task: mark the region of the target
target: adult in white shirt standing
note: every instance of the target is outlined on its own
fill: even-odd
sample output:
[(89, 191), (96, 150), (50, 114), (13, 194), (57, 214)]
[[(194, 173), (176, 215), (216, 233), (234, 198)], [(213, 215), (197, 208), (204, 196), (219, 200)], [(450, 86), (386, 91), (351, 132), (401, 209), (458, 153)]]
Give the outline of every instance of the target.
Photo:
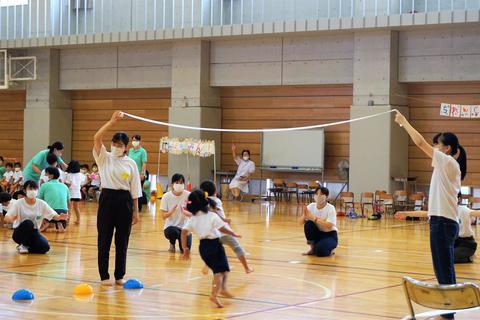
[(30, 180), (25, 183), (24, 187), (27, 197), (20, 199), (10, 206), (8, 211), (4, 219), (5, 223), (13, 223), (14, 230), (12, 237), (14, 241), (18, 244), (17, 248), (18, 252), (23, 254), (28, 253), (33, 253), (44, 254), (48, 252), (50, 247), (47, 239), (41, 235), (38, 229), (44, 219), (53, 220), (67, 220), (67, 215), (63, 214), (59, 215), (44, 201), (36, 198), (38, 190), (38, 186), (36, 182)]
[[(430, 218), (430, 244), (434, 270), (437, 280), (441, 284), (456, 284), (456, 279), (454, 265), (454, 243), (459, 233), (459, 229), (457, 211), (457, 196), (460, 192), (461, 185), (461, 181), (466, 174), (467, 160), (465, 150), (461, 147), (458, 139), (456, 135), (452, 133), (446, 132), (436, 135), (433, 142), (433, 148), (418, 131), (414, 129), (411, 125), (401, 113), (397, 111), (395, 121), (406, 130), (413, 141), (432, 161), (433, 172), (431, 180), (429, 193), (428, 214)], [(453, 314), (441, 315), (445, 318), (453, 318)]]
[(236, 145), (232, 143), (232, 152), (233, 158), (238, 167), (236, 174), (230, 183), (229, 188), (235, 199), (239, 197), (241, 192), (245, 193), (249, 193), (248, 182), (250, 177), (255, 171), (255, 163), (250, 160), (250, 150), (243, 150), (241, 159), (236, 153)]
[(310, 250), (303, 255), (313, 255), (321, 257), (330, 256), (335, 248), (338, 246), (338, 237), (336, 223), (336, 211), (335, 207), (327, 202), (329, 191), (326, 187), (318, 187), (315, 191), (314, 197), (315, 201), (304, 208), (304, 212), (298, 222), (304, 226), (304, 231), (307, 242), (310, 246)]
[(114, 126), (123, 116), (122, 112), (116, 110), (108, 122), (98, 130), (94, 137), (94, 144), (93, 155), (98, 166), (103, 188), (100, 197), (97, 218), (98, 244), (98, 266), (102, 285), (112, 285), (108, 271), (109, 263), (109, 254), (112, 238), (115, 231), (115, 270), (114, 274), (117, 286), (125, 284), (124, 278), (126, 271), (126, 259), (131, 226), (139, 222), (138, 201), (142, 194), (140, 178), (136, 163), (126, 155), (129, 139), (126, 133), (118, 132), (113, 135), (111, 142), (110, 152), (107, 151), (102, 141), (104, 134)]
[[(188, 218), (183, 212), (182, 207), (186, 206), (187, 200), (190, 193), (184, 189), (185, 183), (185, 177), (181, 174), (177, 173), (172, 176), (172, 190), (165, 193), (162, 197), (160, 206), (160, 210), (165, 220), (164, 227), (164, 235), (170, 241), (169, 253), (175, 253), (175, 245), (178, 240), (180, 252), (183, 253), (183, 248), (180, 239), (182, 230)], [(187, 245), (190, 250), (191, 247), (192, 237), (190, 234), (187, 238)]]

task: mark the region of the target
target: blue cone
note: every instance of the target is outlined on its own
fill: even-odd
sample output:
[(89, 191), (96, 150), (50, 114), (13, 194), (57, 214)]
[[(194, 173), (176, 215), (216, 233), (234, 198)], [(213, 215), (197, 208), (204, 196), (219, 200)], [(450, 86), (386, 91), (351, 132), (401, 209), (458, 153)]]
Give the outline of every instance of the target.
[(123, 287), (125, 288), (123, 289), (143, 289), (144, 287), (143, 283), (139, 280), (134, 278), (126, 281)]
[(17, 290), (12, 296), (12, 300), (16, 301), (27, 300), (32, 300), (34, 299), (34, 295), (33, 294), (30, 290), (26, 289), (19, 289), (21, 290)]

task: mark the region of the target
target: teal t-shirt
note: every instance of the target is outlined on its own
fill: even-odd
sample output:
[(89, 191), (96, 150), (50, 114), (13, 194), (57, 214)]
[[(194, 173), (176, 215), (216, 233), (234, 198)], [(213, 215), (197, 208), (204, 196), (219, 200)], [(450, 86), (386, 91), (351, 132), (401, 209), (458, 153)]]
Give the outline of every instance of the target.
[[(46, 158), (49, 153), (49, 149), (47, 149), (39, 152), (30, 160), (24, 168), (23, 173), (23, 181), (25, 182), (31, 180), (29, 181), (34, 181), (38, 183), (38, 182), (40, 178), (40, 174), (35, 172), (32, 168), (33, 163), (34, 164), (38, 167), (40, 171), (44, 170), (48, 165)], [(58, 162), (59, 164), (63, 164), (64, 162), (62, 158), (58, 156)]]
[(129, 151), (128, 156), (135, 161), (135, 164), (136, 162), (140, 174), (142, 174), (142, 168), (143, 164), (147, 162), (147, 153), (145, 149), (141, 147), (139, 147), (138, 150), (133, 149), (135, 148), (130, 148)]
[(53, 179), (42, 184), (38, 194), (38, 198), (44, 200), (52, 209), (57, 210), (68, 210), (68, 202), (70, 198), (69, 188), (64, 184), (59, 182), (58, 179)]
[(0, 177), (4, 177), (3, 176), (6, 171), (6, 167), (2, 165), (1, 167), (0, 165)]

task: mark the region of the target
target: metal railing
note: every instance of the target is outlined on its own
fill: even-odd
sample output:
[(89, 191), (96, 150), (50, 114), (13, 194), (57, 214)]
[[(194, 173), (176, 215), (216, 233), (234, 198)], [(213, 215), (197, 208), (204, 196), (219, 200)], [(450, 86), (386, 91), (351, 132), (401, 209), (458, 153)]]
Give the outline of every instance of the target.
[(480, 10), (480, 0), (0, 0), (0, 39), (14, 39), (112, 32), (145, 31), (175, 28), (184, 28), (294, 20), (351, 17), (381, 16), (411, 13), (462, 10)]

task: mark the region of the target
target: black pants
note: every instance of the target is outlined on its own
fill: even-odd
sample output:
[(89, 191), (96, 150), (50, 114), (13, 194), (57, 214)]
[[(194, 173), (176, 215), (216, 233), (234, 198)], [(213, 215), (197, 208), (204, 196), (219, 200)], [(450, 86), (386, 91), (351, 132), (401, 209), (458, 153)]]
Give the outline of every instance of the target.
[(331, 256), (332, 250), (336, 248), (338, 244), (338, 236), (336, 231), (324, 232), (320, 230), (316, 224), (312, 221), (309, 220), (305, 222), (304, 227), (305, 236), (307, 240), (307, 242), (314, 245), (313, 250), (315, 255), (320, 257)]
[(454, 247), (454, 263), (468, 263), (473, 262), (472, 256), (474, 256), (477, 248), (477, 244), (473, 236), (471, 237), (460, 237), (455, 240)]
[(133, 208), (133, 201), (129, 191), (119, 190), (103, 189), (99, 199), (99, 205), (97, 217), (98, 245), (98, 267), (101, 280), (106, 280), (110, 278), (108, 270), (109, 266), (109, 254), (113, 235), (115, 229), (115, 270), (114, 275), (116, 280), (123, 279), (126, 271), (126, 265), (127, 251), (132, 222)]
[[(177, 239), (179, 243), (180, 252), (181, 250), (183, 253), (183, 250), (181, 242), (181, 235), (182, 229), (178, 227), (173, 226), (169, 226), (164, 230), (164, 234), (165, 236), (169, 241), (171, 245), (175, 245)], [(192, 240), (192, 235), (190, 234), (187, 238), (187, 246), (190, 250), (191, 246)]]
[(44, 254), (51, 250), (47, 239), (41, 235), (39, 231), (34, 227), (34, 223), (29, 220), (25, 220), (16, 228), (14, 229), (12, 237), (14, 241), (18, 244), (24, 245), (29, 248), (29, 253), (33, 253)]
[[(454, 266), (454, 244), (455, 240), (458, 236), (459, 226), (456, 221), (440, 216), (430, 216), (430, 243), (433, 265), (434, 270), (438, 283), (443, 285), (454, 284), (456, 283), (456, 278)], [(442, 317), (452, 319), (454, 318), (454, 314), (443, 314)]]

